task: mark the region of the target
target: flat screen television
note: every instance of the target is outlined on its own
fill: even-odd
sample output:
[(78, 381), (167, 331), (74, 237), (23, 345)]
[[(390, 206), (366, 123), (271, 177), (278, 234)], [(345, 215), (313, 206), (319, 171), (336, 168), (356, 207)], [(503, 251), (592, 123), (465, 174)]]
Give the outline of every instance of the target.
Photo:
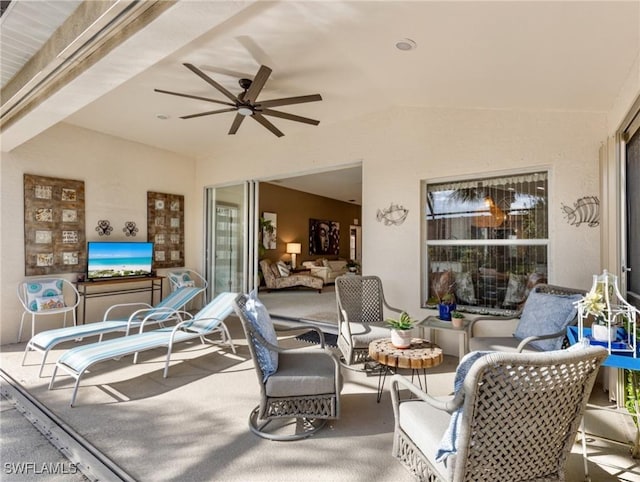
[(87, 257), (87, 280), (110, 278), (143, 277), (152, 275), (153, 251), (153, 242), (102, 242), (88, 242)]

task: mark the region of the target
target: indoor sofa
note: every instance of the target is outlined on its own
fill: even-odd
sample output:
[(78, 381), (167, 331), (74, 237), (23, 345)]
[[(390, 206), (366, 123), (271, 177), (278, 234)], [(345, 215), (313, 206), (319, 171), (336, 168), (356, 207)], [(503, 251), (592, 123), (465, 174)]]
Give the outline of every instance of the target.
[(277, 265), (266, 259), (260, 260), (260, 265), (264, 278), (265, 283), (267, 290), (271, 290), (302, 286), (316, 289), (321, 292), (324, 285), (322, 278), (309, 274), (300, 274), (292, 273), (290, 274), (285, 271), (281, 273)]
[(323, 258), (313, 261), (306, 261), (302, 263), (302, 267), (309, 269), (311, 275), (321, 278), (325, 284), (334, 283), (336, 278), (347, 273), (348, 271), (346, 260), (329, 260)]

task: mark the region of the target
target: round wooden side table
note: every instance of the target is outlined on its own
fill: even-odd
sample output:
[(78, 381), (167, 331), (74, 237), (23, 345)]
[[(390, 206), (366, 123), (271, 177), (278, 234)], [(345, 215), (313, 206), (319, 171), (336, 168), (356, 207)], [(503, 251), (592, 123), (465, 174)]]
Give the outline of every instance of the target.
[(444, 358), (442, 350), (439, 346), (429, 341), (418, 338), (413, 338), (409, 347), (404, 349), (394, 347), (389, 338), (372, 341), (369, 346), (369, 355), (371, 359), (381, 364), (383, 368), (379, 373), (377, 397), (377, 402), (380, 402), (383, 389), (387, 374), (394, 369), (412, 369), (412, 381), (415, 374), (422, 370), (424, 385), (423, 389), (422, 382), (418, 376), (419, 383), (421, 388), (426, 391), (426, 369), (437, 366), (442, 363)]

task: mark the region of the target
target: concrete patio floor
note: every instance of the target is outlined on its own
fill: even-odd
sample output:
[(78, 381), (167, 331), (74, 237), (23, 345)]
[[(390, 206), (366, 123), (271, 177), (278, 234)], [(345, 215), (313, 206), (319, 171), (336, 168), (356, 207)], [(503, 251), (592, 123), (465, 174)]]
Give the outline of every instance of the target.
[[(161, 350), (146, 352), (136, 366), (129, 357), (96, 365), (81, 382), (76, 407), (69, 407), (73, 384), (69, 377), (60, 376), (52, 391), (48, 386), (54, 362), (62, 351), (74, 343), (62, 345), (50, 355), (43, 378), (38, 378), (39, 353), (30, 353), (25, 367), (21, 366), (25, 343), (2, 346), (1, 367), (57, 416), (112, 460), (134, 480), (147, 481), (327, 481), (414, 480), (391, 455), (393, 416), (387, 387), (380, 403), (376, 403), (376, 376), (344, 369), (345, 384), (341, 399), (341, 416), (312, 438), (293, 443), (268, 442), (249, 433), (247, 417), (258, 401), (258, 386), (238, 319), (230, 317), (227, 323), (238, 349), (235, 355), (225, 347), (183, 343), (173, 356), (168, 379), (162, 378), (163, 354)], [(18, 422), (12, 406), (4, 399), (0, 429), (2, 437), (3, 480), (73, 480), (9, 474), (6, 463), (35, 462), (42, 460), (59, 461), (60, 455), (42, 442), (42, 435)], [(628, 447), (594, 439), (589, 442), (589, 468), (593, 481), (640, 480), (639, 461), (628, 456)], [(618, 413), (588, 410), (586, 430), (620, 440), (629, 440), (631, 432), (630, 418)], [(439, 395), (451, 393), (457, 358), (446, 356), (443, 364), (427, 372), (429, 393)], [(576, 444), (569, 460), (567, 481), (584, 481), (580, 444)], [(592, 399), (597, 404), (607, 404), (602, 388), (596, 387)], [(284, 346), (309, 346), (290, 338), (281, 340)], [(612, 463), (626, 469), (606, 468), (605, 463)]]

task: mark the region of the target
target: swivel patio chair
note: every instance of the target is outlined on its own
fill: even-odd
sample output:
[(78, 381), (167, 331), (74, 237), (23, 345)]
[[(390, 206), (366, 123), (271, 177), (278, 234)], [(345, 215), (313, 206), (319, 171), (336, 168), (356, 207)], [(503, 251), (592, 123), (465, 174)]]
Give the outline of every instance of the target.
[(338, 315), (338, 346), (347, 365), (351, 365), (364, 362), (369, 359), (368, 352), (369, 343), (377, 339), (390, 337), (390, 329), (384, 325), (385, 313), (392, 312), (399, 313), (403, 311), (387, 304), (383, 291), (382, 283), (379, 277), (372, 276), (344, 275), (337, 278), (335, 283)]
[(21, 341), (25, 316), (31, 316), (31, 338), (35, 333), (35, 322), (38, 317), (57, 315), (63, 315), (63, 327), (66, 327), (67, 314), (71, 313), (74, 327), (76, 323), (76, 311), (79, 301), (79, 293), (73, 284), (64, 278), (33, 278), (20, 283), (17, 290), (18, 298), (23, 307), (17, 342)]
[[(502, 481), (527, 480), (564, 481), (566, 464), (600, 365), (609, 354), (602, 346), (539, 353), (490, 353), (472, 352), (463, 359), (456, 373), (455, 396), (446, 400), (432, 397), (400, 375), (393, 375), (391, 392), (395, 423), (392, 454), (420, 480), (437, 481)], [(401, 400), (398, 392), (402, 387), (418, 398)]]
[(577, 308), (575, 303), (584, 296), (585, 290), (557, 286), (545, 284), (538, 284), (531, 291), (521, 311), (515, 315), (520, 319), (512, 318), (479, 318), (471, 322), (468, 328), (469, 338), (469, 351), (489, 350), (507, 352), (533, 352), (557, 350), (562, 348), (566, 335), (566, 327), (577, 322)]
[[(262, 303), (255, 296), (240, 295), (235, 299), (234, 306), (243, 327), (260, 386), (260, 403), (251, 413), (249, 419), (250, 430), (255, 434), (265, 439), (281, 441), (297, 440), (311, 436), (327, 424), (328, 419), (338, 419), (340, 410), (340, 393), (342, 386), (339, 362), (330, 350), (324, 346), (324, 334), (314, 326), (302, 325), (282, 330), (316, 330), (320, 339), (320, 348), (284, 349), (279, 347), (274, 327), (268, 312)], [(295, 430), (290, 434), (293, 419)]]

